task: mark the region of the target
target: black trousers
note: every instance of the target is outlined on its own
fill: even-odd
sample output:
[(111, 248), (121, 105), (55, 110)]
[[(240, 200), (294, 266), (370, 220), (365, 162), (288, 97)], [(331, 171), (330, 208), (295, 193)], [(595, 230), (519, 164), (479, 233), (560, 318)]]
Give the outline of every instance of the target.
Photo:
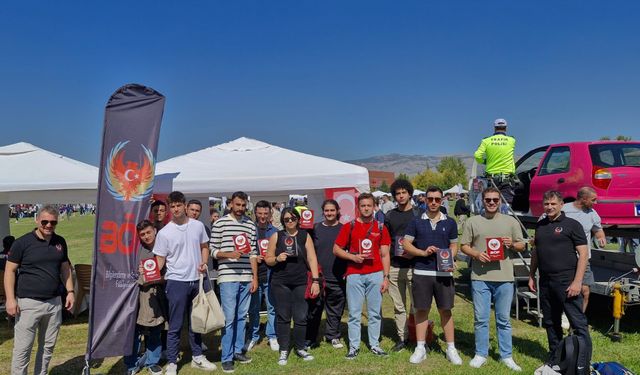
[(309, 308), (307, 320), (307, 327), (306, 340), (312, 343), (317, 342), (319, 330), (323, 309), (326, 313), (325, 336), (327, 340), (339, 339), (341, 337), (340, 330), (340, 324), (346, 302), (345, 285), (343, 281), (334, 282), (326, 281), (325, 293), (324, 297), (315, 299), (309, 301)]
[[(507, 202), (511, 205), (513, 201), (515, 194), (515, 190), (516, 182), (515, 177), (511, 176), (495, 175), (492, 176), (490, 175), (486, 178), (492, 179), (496, 186)], [(492, 186), (490, 182), (488, 186)]]
[(291, 320), (293, 319), (294, 323), (293, 334), (293, 341), (295, 349), (301, 350), (304, 349), (307, 320), (308, 305), (304, 297), (305, 293), (306, 285), (294, 285), (284, 284), (276, 280), (272, 280), (271, 285), (271, 292), (274, 300), (276, 315), (276, 334), (280, 348), (280, 350), (290, 350)]
[(541, 306), (543, 314), (543, 318), (542, 322), (547, 332), (550, 357), (563, 338), (563, 331), (561, 325), (561, 316), (564, 311), (574, 331), (575, 335), (582, 337), (587, 347), (587, 358), (590, 364), (592, 349), (592, 344), (588, 328), (588, 324), (586, 316), (582, 310), (583, 299), (581, 294), (575, 297), (568, 298), (566, 290), (573, 280), (574, 274), (564, 274), (542, 275), (540, 282), (540, 290)]

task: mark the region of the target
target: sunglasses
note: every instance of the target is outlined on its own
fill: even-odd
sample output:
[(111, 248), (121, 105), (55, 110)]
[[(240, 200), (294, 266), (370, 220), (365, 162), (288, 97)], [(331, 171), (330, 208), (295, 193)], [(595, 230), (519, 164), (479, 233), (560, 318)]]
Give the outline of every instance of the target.
[(484, 198), (484, 202), (487, 203), (491, 203), (498, 204), (500, 202), (500, 198)]
[(442, 200), (442, 198), (438, 197), (426, 197), (426, 198), (428, 202), (433, 202), (440, 203)]
[(56, 226), (58, 223), (58, 221), (56, 220), (41, 220), (40, 223), (43, 227), (45, 227), (49, 224), (53, 225), (51, 226)]
[(295, 217), (287, 217), (282, 220), (286, 223), (297, 222), (298, 219)]

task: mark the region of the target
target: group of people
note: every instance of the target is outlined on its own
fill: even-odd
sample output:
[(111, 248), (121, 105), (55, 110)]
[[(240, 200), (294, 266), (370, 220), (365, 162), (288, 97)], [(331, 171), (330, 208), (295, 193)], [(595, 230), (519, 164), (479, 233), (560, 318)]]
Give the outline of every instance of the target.
[[(446, 200), (440, 188), (429, 186), (419, 205), (413, 204), (413, 187), (408, 180), (398, 179), (389, 188), (396, 205), (386, 198), (380, 206), (385, 218), (376, 220), (376, 199), (366, 192), (357, 196), (357, 219), (341, 224), (339, 204), (330, 198), (321, 204), (323, 219), (306, 230), (299, 226), (306, 207), (289, 207), (279, 210), (266, 200), (254, 203), (253, 220), (247, 215), (248, 195), (239, 191), (231, 196), (226, 214), (213, 213), (210, 228), (199, 221), (203, 205), (174, 190), (165, 202), (157, 200), (151, 205), (152, 220), (143, 220), (136, 226), (140, 244), (138, 259), (155, 258), (164, 278), (159, 284), (139, 280), (140, 296), (132, 354), (123, 358), (129, 375), (146, 367), (151, 374), (177, 374), (182, 325), (187, 318), (192, 367), (208, 371), (217, 369), (206, 357), (202, 336), (192, 331), (189, 319), (192, 301), (199, 291), (199, 283), (211, 268), (217, 269), (217, 285), (225, 320), (221, 343), (221, 364), (223, 372), (233, 372), (236, 364), (251, 363), (250, 351), (260, 342), (260, 313), (263, 297), (267, 308), (265, 335), (271, 349), (278, 352), (277, 364), (286, 366), (292, 353), (302, 361), (313, 361), (312, 349), (319, 345), (321, 317), (326, 314), (324, 339), (338, 350), (347, 343), (345, 359), (353, 360), (360, 354), (362, 307), (366, 303), (368, 348), (375, 356), (388, 356), (380, 345), (383, 294), (388, 292), (393, 303), (396, 341), (391, 351), (400, 351), (408, 347), (408, 312), (415, 312), (416, 345), (409, 361), (417, 365), (427, 358), (428, 315), (435, 300), (446, 345), (445, 356), (455, 366), (463, 363), (455, 345), (453, 260), (459, 250), (470, 258), (471, 285), (474, 313), (475, 354), (468, 365), (478, 368), (488, 362), (490, 306), (494, 305), (500, 362), (513, 372), (522, 370), (513, 358), (510, 311), (515, 289), (512, 257), (528, 246), (517, 220), (500, 212), (502, 198), (510, 193), (513, 164), (490, 161), (486, 167), (495, 184), (482, 191), (482, 214), (465, 219), (460, 238), (457, 223), (443, 208)], [(37, 331), (39, 347), (36, 356), (36, 373), (46, 373), (61, 322), (61, 308), (71, 309), (75, 302), (71, 269), (65, 240), (54, 232), (60, 212), (53, 206), (43, 206), (37, 214), (37, 228), (16, 240), (6, 258), (5, 285), (7, 312), (16, 318), (12, 367), (12, 374), (25, 374)], [(577, 192), (578, 200), (564, 206), (561, 194), (552, 190), (544, 194), (545, 215), (538, 223), (534, 241), (529, 288), (536, 290), (536, 272), (539, 276), (540, 297), (551, 355), (562, 340), (562, 317), (564, 312), (575, 334), (585, 341), (590, 359), (591, 345), (585, 311), (593, 276), (588, 268), (590, 233), (604, 246), (605, 239), (598, 215), (592, 207), (597, 198), (594, 189), (586, 187)], [(484, 139), (475, 158), (488, 157), (492, 146), (512, 149), (515, 141), (505, 135), (506, 121), (498, 119), (494, 136)], [(345, 307), (348, 313), (348, 340), (341, 337), (340, 323)], [(164, 370), (159, 366), (163, 349), (167, 360)], [(61, 300), (58, 287), (63, 279), (65, 298)], [(142, 335), (146, 351), (140, 353)], [(213, 286), (204, 282), (205, 292)]]

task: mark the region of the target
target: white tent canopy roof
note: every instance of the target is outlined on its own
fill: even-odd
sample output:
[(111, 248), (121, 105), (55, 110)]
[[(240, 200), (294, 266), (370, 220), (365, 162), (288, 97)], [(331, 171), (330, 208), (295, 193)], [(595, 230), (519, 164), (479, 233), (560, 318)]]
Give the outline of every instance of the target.
[(443, 192), (445, 194), (451, 194), (449, 193), (457, 194), (468, 193), (468, 191), (464, 189), (463, 188), (461, 184), (458, 184)]
[(354, 187), (361, 192), (369, 190), (368, 172), (365, 168), (334, 160), (290, 150), (245, 137), (241, 137), (235, 140), (169, 159), (157, 164), (156, 174), (179, 172), (173, 183), (173, 188), (189, 195), (212, 196), (227, 195), (235, 191), (244, 191), (253, 197), (264, 197), (287, 196), (293, 193), (306, 194), (327, 188)]
[(98, 168), (48, 151), (24, 142), (0, 147), (0, 204), (19, 203), (86, 203), (95, 202), (97, 195)]

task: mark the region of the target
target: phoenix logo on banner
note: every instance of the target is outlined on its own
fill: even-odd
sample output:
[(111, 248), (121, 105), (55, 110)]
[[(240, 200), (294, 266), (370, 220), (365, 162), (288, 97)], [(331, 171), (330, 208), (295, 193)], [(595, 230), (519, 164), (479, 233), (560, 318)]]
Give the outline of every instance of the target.
[(116, 144), (112, 149), (109, 154), (106, 167), (105, 180), (109, 193), (116, 199), (122, 201), (139, 201), (151, 194), (153, 186), (155, 162), (152, 151), (142, 145), (143, 155), (139, 158), (137, 162), (129, 160), (125, 161), (125, 155), (124, 148), (130, 141), (124, 141)]

